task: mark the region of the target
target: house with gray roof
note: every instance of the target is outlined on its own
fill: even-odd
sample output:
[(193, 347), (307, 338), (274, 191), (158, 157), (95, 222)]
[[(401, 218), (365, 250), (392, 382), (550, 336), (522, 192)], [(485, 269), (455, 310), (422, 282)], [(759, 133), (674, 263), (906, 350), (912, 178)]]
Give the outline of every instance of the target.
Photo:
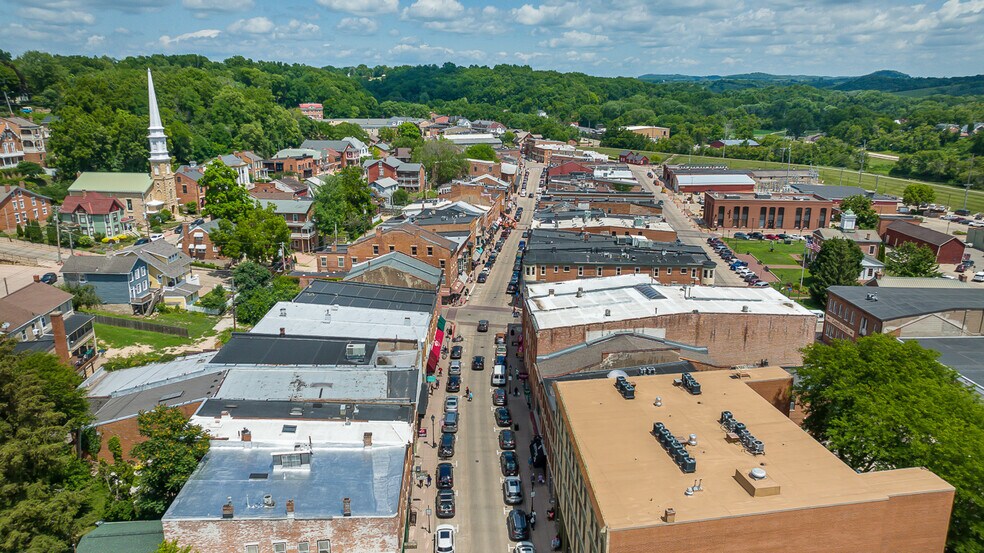
[(288, 199), (264, 199), (256, 199), (257, 204), (263, 207), (272, 205), (276, 214), (283, 216), (291, 233), (291, 250), (305, 252), (313, 251), (319, 247), (320, 243), (319, 235), (313, 221), (313, 209), (314, 203), (310, 198)]
[(156, 290), (151, 288), (148, 265), (145, 259), (138, 256), (114, 256), (74, 255), (67, 258), (62, 267), (61, 272), (66, 284), (70, 286), (79, 286), (92, 285), (102, 304), (130, 304), (136, 313), (146, 313), (156, 299)]
[(251, 184), (250, 165), (238, 156), (231, 154), (218, 156), (218, 160), (219, 160), (228, 167), (236, 171), (237, 175), (236, 183), (245, 186)]
[(384, 159), (370, 159), (362, 163), (369, 183), (373, 183), (382, 178), (388, 177), (396, 180), (400, 187), (412, 193), (422, 191), (426, 184), (424, 168), (422, 164), (403, 161), (397, 157), (391, 156)]

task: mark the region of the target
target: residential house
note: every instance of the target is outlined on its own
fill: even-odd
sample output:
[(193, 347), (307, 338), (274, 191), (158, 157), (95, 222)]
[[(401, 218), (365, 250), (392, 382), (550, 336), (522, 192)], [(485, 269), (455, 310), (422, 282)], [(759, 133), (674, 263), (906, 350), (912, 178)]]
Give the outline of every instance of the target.
[(25, 160), (25, 155), (19, 134), (12, 130), (6, 122), (0, 121), (0, 169), (7, 169), (15, 167), (21, 162)]
[(896, 221), (888, 225), (882, 238), (887, 245), (897, 247), (905, 243), (912, 243), (927, 247), (932, 250), (939, 264), (959, 264), (963, 259), (965, 244), (958, 237), (949, 235), (929, 228), (903, 221)]
[(400, 189), (399, 184), (395, 179), (388, 177), (383, 177), (370, 183), (370, 186), (374, 195), (382, 200), (385, 207), (389, 208), (393, 207), (392, 197), (394, 192), (399, 189)]
[(623, 150), (619, 155), (619, 162), (636, 165), (649, 165), (650, 163), (649, 158), (642, 154), (627, 150)]
[(236, 155), (230, 154), (218, 156), (218, 158), (223, 164), (232, 169), (235, 170), (237, 175), (236, 182), (243, 186), (248, 186), (251, 182), (251, 165)]
[(19, 224), (22, 228), (29, 221), (38, 221), (42, 226), (52, 213), (54, 208), (50, 198), (41, 195), (20, 186), (11, 186), (7, 183), (0, 191), (0, 225), (3, 231), (9, 234), (15, 233)]
[(184, 228), (181, 237), (180, 244), (180, 250), (185, 253), (194, 260), (205, 261), (228, 261), (228, 258), (222, 256), (217, 246), (212, 242), (211, 233), (218, 228), (219, 220), (210, 220), (198, 225), (183, 224)]
[(303, 149), (283, 149), (270, 159), (264, 161), (264, 167), (267, 171), (282, 175), (295, 175), (304, 179), (321, 174), (321, 157), (316, 150)]
[(125, 208), (124, 222), (133, 222), (142, 227), (147, 225), (147, 215), (157, 213), (165, 206), (164, 202), (154, 199), (154, 183), (149, 174), (140, 173), (83, 172), (68, 189), (68, 194), (74, 196), (80, 196), (84, 193), (98, 192), (106, 196), (115, 198), (121, 202)]
[(123, 221), (125, 217), (125, 209), (123, 205), (118, 199), (106, 196), (97, 192), (84, 192), (79, 196), (67, 196), (59, 209), (59, 218), (62, 222), (76, 225), (81, 233), (93, 237), (97, 235), (108, 236), (115, 236), (120, 235), (131, 230), (131, 224)]
[(507, 131), (506, 127), (501, 123), (495, 121), (485, 120), (477, 120), (472, 122), (471, 127), (474, 132), (493, 134), (492, 135), (500, 138)]
[(291, 232), (291, 241), (290, 248), (295, 251), (304, 252), (312, 252), (319, 247), (319, 237), (313, 221), (313, 210), (314, 202), (309, 199), (256, 199), (258, 204), (265, 207), (271, 203), (274, 207), (275, 213), (284, 217)]
[(369, 183), (385, 177), (393, 178), (398, 182), (400, 187), (411, 193), (415, 193), (423, 191), (426, 185), (425, 171), (422, 164), (404, 162), (394, 157), (390, 157), (380, 160), (367, 160), (363, 165)]
[(92, 285), (102, 304), (129, 304), (136, 313), (149, 313), (158, 298), (158, 292), (150, 287), (147, 261), (137, 256), (115, 256), (72, 255), (68, 257), (63, 265), (61, 272), (66, 284), (72, 286)]
[(45, 139), (42, 127), (24, 117), (12, 117), (0, 118), (0, 124), (11, 131), (18, 136), (23, 153), (24, 161), (30, 161), (46, 167), (47, 153)]
[(162, 291), (164, 304), (182, 307), (195, 303), (198, 299), (198, 293), (201, 287), (197, 276), (193, 275), (191, 271), (191, 258), (173, 245), (161, 239), (146, 244), (131, 246), (113, 254), (115, 256), (123, 256), (138, 257), (147, 263), (149, 280), (151, 288)]
[(357, 151), (360, 159), (371, 157), (369, 146), (360, 140), (356, 138), (352, 137), (346, 137), (342, 139), (351, 145), (353, 149)]
[(263, 158), (254, 152), (249, 150), (244, 151), (236, 151), (232, 154), (237, 157), (247, 164), (249, 175), (251, 181), (268, 179), (268, 173), (263, 164)]
[(72, 295), (56, 287), (39, 282), (39, 276), (35, 275), (34, 282), (7, 295), (0, 299), (0, 321), (3, 335), (15, 341), (14, 350), (20, 352), (53, 352), (65, 363), (74, 367), (83, 375), (90, 374), (97, 347), (93, 326), (94, 316), (82, 313), (76, 313), (73, 308)]
[(408, 163), (412, 161), (412, 148), (405, 147), (396, 148), (396, 153), (392, 156), (395, 157), (401, 161)]
[(304, 140), (300, 146), (300, 149), (307, 150), (315, 150), (321, 152), (321, 156), (324, 172), (333, 173), (345, 167), (360, 165), (360, 152), (348, 142), (344, 140)]
[(190, 164), (181, 166), (174, 172), (175, 178), (176, 192), (178, 197), (178, 201), (183, 205), (190, 204), (195, 204), (199, 211), (205, 204), (205, 189), (198, 183), (204, 174), (204, 167), (197, 165), (194, 161)]

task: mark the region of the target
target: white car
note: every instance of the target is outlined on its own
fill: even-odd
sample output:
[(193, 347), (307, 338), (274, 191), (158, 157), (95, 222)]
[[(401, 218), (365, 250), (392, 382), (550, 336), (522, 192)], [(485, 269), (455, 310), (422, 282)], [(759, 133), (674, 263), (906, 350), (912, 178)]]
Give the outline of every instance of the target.
[(984, 271), (983, 271), (975, 273), (972, 279), (973, 282), (984, 282)]
[(160, 240), (164, 238), (164, 234), (160, 233), (155, 233), (150, 235), (150, 240), (152, 241), (156, 241)]
[(533, 543), (529, 541), (523, 541), (517, 543), (513, 551), (515, 553), (535, 553), (535, 549)]
[(455, 553), (455, 548), (454, 527), (451, 525), (440, 525), (436, 527), (434, 536), (434, 549), (435, 553)]
[(459, 400), (458, 396), (449, 396), (445, 398), (444, 411), (447, 413), (454, 412), (458, 411)]

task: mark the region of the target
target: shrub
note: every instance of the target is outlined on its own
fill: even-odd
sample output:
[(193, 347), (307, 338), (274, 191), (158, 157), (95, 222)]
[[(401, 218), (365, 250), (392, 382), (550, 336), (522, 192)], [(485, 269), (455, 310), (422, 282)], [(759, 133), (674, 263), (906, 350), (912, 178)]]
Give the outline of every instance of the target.
[(210, 291), (199, 299), (198, 305), (204, 308), (209, 309), (217, 310), (220, 314), (225, 312), (227, 305), (227, 293), (222, 285), (217, 285)]
[(191, 214), (196, 214), (197, 212), (197, 207), (198, 207), (196, 202), (187, 202), (184, 206), (186, 213)]
[(86, 235), (81, 235), (77, 237), (76, 244), (79, 247), (84, 248), (88, 248), (94, 246), (94, 241), (90, 236)]
[(176, 358), (177, 354), (170, 354), (154, 352), (138, 353), (127, 356), (115, 357), (108, 359), (101, 367), (108, 372), (153, 363), (170, 361)]

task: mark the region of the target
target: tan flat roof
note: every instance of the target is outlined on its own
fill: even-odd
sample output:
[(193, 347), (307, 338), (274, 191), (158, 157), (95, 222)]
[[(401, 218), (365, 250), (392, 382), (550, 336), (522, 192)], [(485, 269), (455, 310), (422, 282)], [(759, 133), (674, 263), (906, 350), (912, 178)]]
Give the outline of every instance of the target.
[[(635, 400), (622, 399), (610, 378), (556, 383), (558, 401), (564, 414), (602, 522), (614, 530), (661, 524), (665, 508), (675, 509), (676, 523), (850, 503), (886, 500), (889, 496), (953, 489), (944, 481), (927, 470), (913, 469), (858, 475), (753, 390), (745, 383), (772, 379), (778, 375), (775, 368), (746, 370), (752, 378), (734, 379), (734, 371), (709, 371), (692, 373), (703, 389), (697, 397), (672, 384), (678, 375), (642, 376), (629, 378), (635, 385)], [(697, 446), (686, 446), (696, 463), (696, 473), (684, 474), (652, 434), (653, 422), (662, 422), (682, 443), (691, 434), (697, 434)], [(753, 456), (738, 443), (729, 443), (718, 421), (722, 410), (729, 410), (765, 447), (765, 455)], [(735, 479), (736, 470), (746, 475), (753, 468), (764, 468), (770, 481), (781, 488), (778, 495), (752, 497)], [(703, 490), (687, 497), (684, 491), (700, 479)], [(662, 407), (653, 406), (656, 395), (662, 398)]]

